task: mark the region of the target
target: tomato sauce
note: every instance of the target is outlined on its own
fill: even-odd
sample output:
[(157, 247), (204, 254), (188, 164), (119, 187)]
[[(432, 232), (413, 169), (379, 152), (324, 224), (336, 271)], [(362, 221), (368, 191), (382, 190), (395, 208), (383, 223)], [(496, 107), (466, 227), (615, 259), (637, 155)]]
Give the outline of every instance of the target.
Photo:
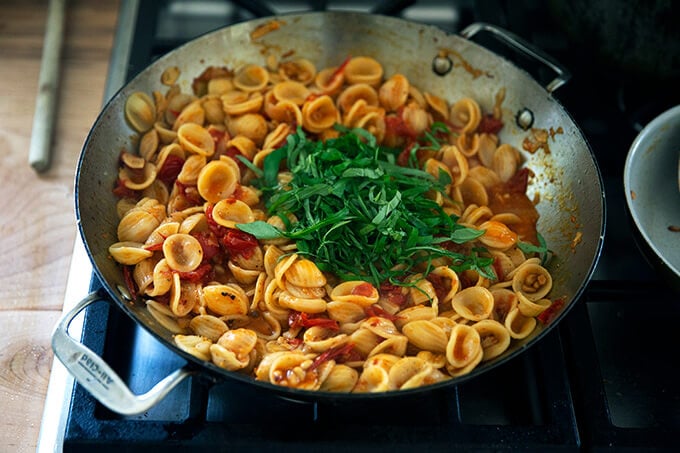
[(526, 190), (529, 173), (529, 169), (521, 169), (509, 181), (495, 185), (489, 191), (489, 207), (493, 213), (511, 213), (515, 214), (519, 217), (520, 222), (507, 225), (511, 230), (518, 234), (521, 241), (538, 245), (536, 226), (539, 215), (534, 205), (526, 194)]

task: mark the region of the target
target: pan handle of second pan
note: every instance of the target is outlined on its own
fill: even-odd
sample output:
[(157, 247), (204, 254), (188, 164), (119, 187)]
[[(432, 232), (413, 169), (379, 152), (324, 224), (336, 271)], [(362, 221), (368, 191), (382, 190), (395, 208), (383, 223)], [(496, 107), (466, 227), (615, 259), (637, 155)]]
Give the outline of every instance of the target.
[(106, 299), (99, 293), (93, 292), (84, 298), (69, 311), (63, 314), (52, 333), (52, 348), (56, 357), (60, 360), (77, 381), (81, 385), (101, 403), (112, 411), (124, 415), (133, 415), (143, 413), (158, 403), (174, 388), (186, 378), (196, 373), (186, 367), (180, 368), (168, 375), (147, 392), (140, 395), (134, 394), (119, 375), (96, 353), (70, 336), (68, 330), (71, 321), (83, 310), (92, 304)]

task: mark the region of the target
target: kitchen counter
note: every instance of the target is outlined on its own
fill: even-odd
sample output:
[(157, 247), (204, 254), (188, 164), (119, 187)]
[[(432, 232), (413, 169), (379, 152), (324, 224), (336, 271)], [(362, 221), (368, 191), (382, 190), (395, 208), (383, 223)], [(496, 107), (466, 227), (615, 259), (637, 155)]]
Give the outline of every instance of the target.
[(0, 360), (0, 451), (35, 451), (53, 358), (50, 343), (51, 332), (61, 313), (73, 247), (77, 233), (74, 210), (74, 180), (77, 161), (82, 144), (101, 107), (118, 9), (118, 1), (102, 2), (83, 0), (67, 1), (64, 40), (61, 56), (60, 84), (52, 151), (52, 167), (43, 173), (36, 173), (28, 164), (28, 156), (46, 23), (48, 2), (35, 0), (6, 0), (0, 3), (0, 131), (2, 197), (0, 203), (0, 326), (2, 333)]

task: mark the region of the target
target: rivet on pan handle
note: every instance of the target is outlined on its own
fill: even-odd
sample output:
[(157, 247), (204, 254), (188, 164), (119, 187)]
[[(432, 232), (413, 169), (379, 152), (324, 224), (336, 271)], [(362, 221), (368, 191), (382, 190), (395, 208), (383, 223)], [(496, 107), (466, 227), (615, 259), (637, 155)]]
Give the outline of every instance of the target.
[(552, 69), (558, 75), (544, 88), (551, 93), (564, 84), (571, 78), (571, 73), (563, 66), (552, 57), (547, 54), (522, 38), (513, 33), (493, 25), (485, 23), (473, 23), (460, 32), (461, 36), (467, 39), (471, 39), (475, 35), (480, 32), (486, 32), (517, 51), (538, 61)]
[(63, 314), (52, 335), (52, 347), (56, 357), (63, 363), (66, 368), (82, 386), (100, 402), (114, 412), (125, 415), (132, 415), (142, 413), (155, 405), (183, 380), (195, 372), (185, 368), (181, 368), (175, 371), (159, 382), (146, 393), (139, 395), (133, 394), (126, 384), (101, 357), (84, 345), (71, 337), (68, 333), (68, 328), (73, 319), (83, 310), (91, 304), (106, 298), (97, 292), (93, 292), (82, 300), (68, 312)]

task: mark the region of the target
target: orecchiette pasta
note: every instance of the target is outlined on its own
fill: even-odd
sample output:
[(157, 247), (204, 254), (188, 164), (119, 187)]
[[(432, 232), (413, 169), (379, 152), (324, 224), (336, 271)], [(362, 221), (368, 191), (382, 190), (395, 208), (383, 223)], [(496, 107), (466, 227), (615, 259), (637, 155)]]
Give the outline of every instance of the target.
[[(194, 93), (181, 92), (177, 67), (163, 77), (167, 92), (132, 93), (125, 104), (125, 118), (140, 137), (137, 152), (121, 152), (118, 186), (114, 190), (120, 222), (108, 253), (123, 267), (131, 296), (144, 300), (151, 316), (174, 334), (177, 348), (201, 360), (280, 386), (329, 392), (382, 392), (429, 385), (469, 373), (481, 363), (503, 355), (514, 341), (529, 336), (550, 310), (552, 281), (535, 227), (538, 215), (525, 194), (531, 172), (522, 167), (520, 151), (498, 140), (502, 96), (497, 99), (493, 112), (485, 112), (474, 98), (448, 99), (420, 90), (404, 74), (385, 75), (382, 63), (368, 56), (354, 56), (334, 67), (316, 68), (308, 59), (269, 59), (266, 66), (252, 63), (235, 69), (209, 68), (192, 83)], [(273, 186), (284, 195), (297, 175), (279, 155), (301, 133), (316, 143), (330, 143), (346, 134), (361, 134), (360, 141), (398, 149), (392, 160), (377, 167), (350, 167), (341, 163), (337, 148), (318, 158), (338, 163), (332, 170), (364, 184), (370, 180), (389, 181), (398, 165), (426, 175), (432, 188), (419, 195), (447, 217), (452, 232), (450, 238), (436, 237), (428, 248), (445, 251), (433, 257), (422, 251), (388, 270), (375, 267), (364, 274), (346, 269), (363, 263), (343, 263), (345, 271), (336, 273), (332, 264), (321, 260), (322, 251), (302, 247), (296, 227), (319, 208), (308, 203), (302, 211), (271, 208)], [(382, 222), (399, 222), (391, 214), (403, 200), (375, 186), (357, 206), (370, 202), (384, 207), (372, 215), (370, 224), (350, 233), (363, 236)], [(403, 235), (386, 229), (385, 254), (390, 241), (406, 248), (418, 245), (422, 237)], [(334, 218), (340, 208), (323, 213), (333, 219), (324, 221), (331, 229), (352, 223), (354, 217)], [(306, 191), (326, 191), (346, 197), (345, 187), (324, 188), (321, 174)], [(258, 235), (244, 227), (251, 225), (278, 233)], [(456, 229), (463, 228), (468, 237), (455, 238)], [(375, 279), (380, 271), (389, 272), (389, 278)], [(268, 186), (257, 183), (269, 177)]]

